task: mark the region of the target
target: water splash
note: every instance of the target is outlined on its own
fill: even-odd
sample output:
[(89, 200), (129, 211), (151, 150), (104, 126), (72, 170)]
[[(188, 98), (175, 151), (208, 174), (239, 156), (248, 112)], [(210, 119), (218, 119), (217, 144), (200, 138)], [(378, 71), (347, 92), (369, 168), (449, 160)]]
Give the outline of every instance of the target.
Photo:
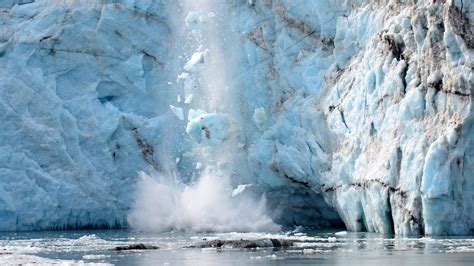
[(235, 231), (244, 232), (267, 231), (277, 231), (281, 229), (266, 214), (264, 196), (260, 201), (256, 201), (252, 198), (241, 194), (237, 197), (232, 197), (232, 192), (229, 188), (228, 179), (221, 175), (218, 169), (206, 168), (196, 184), (188, 186), (181, 186), (177, 183), (169, 182), (169, 178), (164, 176), (151, 176), (141, 172), (137, 192), (137, 200), (128, 220), (132, 227), (140, 230), (158, 232), (175, 230), (192, 231), (204, 231), (227, 232)]

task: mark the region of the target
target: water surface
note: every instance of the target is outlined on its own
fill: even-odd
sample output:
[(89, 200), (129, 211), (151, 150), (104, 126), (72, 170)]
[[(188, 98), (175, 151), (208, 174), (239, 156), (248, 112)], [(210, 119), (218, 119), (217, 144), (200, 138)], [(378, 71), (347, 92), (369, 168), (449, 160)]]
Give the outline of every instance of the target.
[[(407, 238), (368, 233), (347, 233), (335, 231), (307, 231), (299, 230), (277, 233), (198, 233), (174, 232), (150, 234), (124, 230), (93, 230), (91, 231), (57, 231), (0, 233), (0, 264), (11, 263), (26, 263), (61, 264), (76, 263), (80, 264), (99, 263), (121, 265), (394, 265), (398, 264), (409, 265), (472, 265), (474, 261), (474, 237), (421, 237)], [(224, 240), (255, 239), (259, 238), (282, 238), (296, 241), (295, 246), (288, 248), (224, 249), (210, 248), (201, 249), (193, 248), (182, 248), (204, 240), (220, 239)], [(160, 250), (122, 251), (112, 251), (113, 247), (141, 243), (158, 246)]]

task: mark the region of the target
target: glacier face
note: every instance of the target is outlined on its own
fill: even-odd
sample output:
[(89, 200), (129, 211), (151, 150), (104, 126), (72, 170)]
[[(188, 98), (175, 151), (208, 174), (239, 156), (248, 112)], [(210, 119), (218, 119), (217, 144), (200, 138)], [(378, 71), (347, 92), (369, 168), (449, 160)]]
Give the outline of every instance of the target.
[[(235, 186), (249, 183), (254, 194), (265, 194), (275, 221), (288, 225), (330, 226), (344, 223), (348, 229), (401, 234), (470, 234), (474, 225), (472, 163), (474, 156), (470, 95), (473, 87), (474, 5), (467, 1), (294, 1), (272, 0), (242, 1), (215, 1), (211, 8), (217, 16), (223, 16), (221, 30), (228, 32), (228, 40), (221, 44), (224, 55), (229, 55), (228, 75), (233, 76), (234, 90), (220, 94), (223, 104), (238, 105), (230, 111), (241, 129), (241, 150), (234, 160), (242, 169), (242, 176), (233, 180)], [(199, 20), (199, 16), (186, 16), (178, 2), (137, 0), (133, 1), (18, 1), (0, 3), (0, 62), (3, 67), (0, 76), (2, 118), (0, 152), (0, 230), (125, 226), (127, 213), (132, 205), (137, 173), (141, 170), (162, 171), (178, 156), (177, 170), (185, 181), (193, 173), (197, 155), (189, 155), (190, 137), (185, 134), (186, 121), (178, 120), (170, 110), (183, 87), (175, 81), (194, 54), (183, 42), (183, 24)], [(199, 86), (184, 77), (189, 94)]]
[[(163, 11), (158, 14), (147, 12), (148, 5), (131, 8), (125, 4), (96, 4), (89, 1), (67, 1), (55, 4), (48, 1), (31, 1), (31, 3), (4, 8), (0, 13), (1, 29), (0, 59), (2, 67), (0, 74), (2, 124), (1, 129), (0, 230), (94, 227), (123, 227), (126, 223), (126, 214), (133, 199), (132, 193), (138, 171), (147, 167), (158, 167), (158, 155), (155, 149), (164, 131), (173, 129), (164, 127), (173, 116), (157, 116), (165, 112), (169, 89), (165, 62), (169, 60), (167, 47), (161, 44), (166, 43), (172, 44)], [(156, 2), (151, 9), (156, 11), (165, 9), (163, 5)]]
[(335, 208), (349, 229), (408, 235), (415, 234), (472, 234), (474, 213), (472, 209), (473, 183), (470, 170), (471, 108), (471, 91), (473, 87), (473, 5), (464, 1), (417, 1), (396, 1), (349, 4), (321, 1), (309, 6), (301, 1), (261, 1), (256, 4), (256, 14), (267, 12), (264, 16), (274, 18), (249, 32), (250, 40), (271, 58), (261, 72), (272, 74), (270, 79), (275, 81), (269, 106), (274, 122), (253, 145), (249, 157), (257, 170), (262, 165), (288, 183), (321, 193), (329, 204)]

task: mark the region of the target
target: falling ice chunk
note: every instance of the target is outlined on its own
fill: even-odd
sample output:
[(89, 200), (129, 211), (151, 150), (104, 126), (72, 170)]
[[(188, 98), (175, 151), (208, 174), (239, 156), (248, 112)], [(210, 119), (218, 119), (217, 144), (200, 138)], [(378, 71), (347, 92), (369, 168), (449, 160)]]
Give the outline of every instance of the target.
[(196, 169), (199, 170), (202, 168), (202, 163), (198, 162), (196, 164)]
[(184, 116), (183, 109), (178, 107), (176, 107), (172, 105), (170, 105), (170, 108), (173, 113), (178, 119), (183, 120), (184, 120)]
[(252, 186), (251, 184), (245, 184), (243, 185), (237, 185), (239, 186), (235, 189), (234, 189), (232, 193), (232, 197), (234, 197), (240, 194), (246, 190), (248, 188)]
[(188, 116), (189, 121), (186, 130), (191, 139), (198, 143), (203, 143), (209, 146), (213, 146), (217, 144), (221, 143), (238, 134), (238, 127), (236, 123), (230, 116), (226, 114), (212, 113), (208, 113), (204, 111), (200, 110), (196, 110), (190, 109)]
[(200, 15), (199, 18), (199, 22), (204, 23), (208, 22), (207, 21), (207, 17), (203, 15)]
[(184, 80), (188, 79), (190, 75), (189, 73), (184, 72), (179, 75), (178, 76), (177, 81)]
[(193, 94), (191, 94), (193, 93), (189, 94), (186, 98), (184, 102), (186, 104), (190, 104), (192, 102), (193, 98)]
[(201, 18), (202, 16), (200, 12), (195, 12), (193, 11), (188, 13), (185, 19), (185, 24), (187, 28), (192, 30), (195, 31), (200, 31), (202, 28), (203, 30), (204, 25), (203, 25), (205, 21), (204, 22)]
[(183, 82), (185, 95), (188, 95), (196, 92), (198, 86), (196, 82), (192, 76), (188, 73), (184, 72), (178, 76), (177, 81), (178, 82), (182, 80)]
[(204, 63), (204, 56), (205, 52), (197, 52), (193, 54), (190, 60), (185, 64), (184, 69), (187, 71), (192, 71), (195, 69), (196, 65)]
[(179, 93), (177, 97), (177, 102), (180, 103), (181, 101), (181, 97)]
[(180, 158), (176, 158), (176, 164), (178, 164), (179, 163), (181, 159)]
[(213, 12), (209, 12), (208, 15), (209, 18), (214, 18), (215, 17), (215, 13)]

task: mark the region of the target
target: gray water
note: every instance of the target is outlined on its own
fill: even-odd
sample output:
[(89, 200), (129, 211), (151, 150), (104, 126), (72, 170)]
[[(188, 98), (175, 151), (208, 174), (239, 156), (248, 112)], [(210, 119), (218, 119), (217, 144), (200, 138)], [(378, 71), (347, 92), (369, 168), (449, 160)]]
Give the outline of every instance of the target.
[[(343, 233), (335, 231), (308, 231), (300, 230), (277, 233), (209, 233), (174, 232), (150, 234), (124, 230), (93, 230), (89, 231), (57, 231), (0, 233), (0, 264), (38, 263), (43, 264), (78, 264), (101, 263), (119, 265), (401, 265), (474, 265), (474, 237), (431, 238), (427, 237), (407, 238), (368, 233)], [(281, 238), (298, 241), (292, 248), (262, 248), (252, 249), (182, 248), (204, 240), (220, 239), (224, 240), (255, 239), (261, 238)], [(114, 247), (135, 243), (143, 243), (158, 246), (160, 250), (124, 251), (112, 251)]]

